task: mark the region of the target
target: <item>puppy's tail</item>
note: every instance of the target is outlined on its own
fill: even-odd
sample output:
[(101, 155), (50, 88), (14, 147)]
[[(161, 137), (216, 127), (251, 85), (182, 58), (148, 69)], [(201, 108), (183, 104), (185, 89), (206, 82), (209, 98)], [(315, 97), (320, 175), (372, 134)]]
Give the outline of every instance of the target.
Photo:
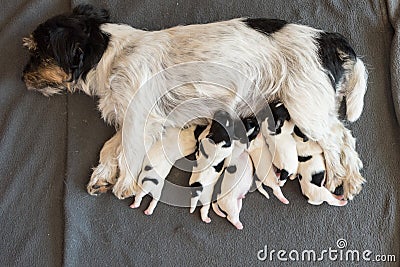
[(346, 79), (344, 86), (341, 93), (346, 97), (346, 112), (347, 120), (351, 122), (355, 121), (360, 117), (363, 110), (364, 102), (364, 96), (366, 92), (367, 86), (367, 79), (368, 75), (364, 63), (358, 58), (356, 58), (355, 64), (344, 64), (344, 67), (348, 73)]

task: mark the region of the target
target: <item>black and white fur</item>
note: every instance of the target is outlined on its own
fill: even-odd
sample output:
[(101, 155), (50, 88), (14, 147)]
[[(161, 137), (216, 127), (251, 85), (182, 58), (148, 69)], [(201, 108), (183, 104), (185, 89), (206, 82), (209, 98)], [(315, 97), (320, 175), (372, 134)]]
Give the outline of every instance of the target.
[(296, 143), (292, 135), (294, 127), (295, 126), (288, 111), (282, 102), (276, 101), (269, 105), (273, 116), (275, 125), (274, 129), (269, 129), (270, 124), (268, 124), (269, 117), (266, 119), (262, 125), (263, 132), (272, 155), (272, 161), (280, 174), (279, 180), (282, 187), (288, 179), (296, 173), (298, 166), (296, 146)]
[(299, 164), (297, 174), (303, 194), (308, 198), (308, 203), (315, 205), (320, 205), (325, 201), (330, 205), (339, 206), (343, 206), (347, 204), (347, 201), (343, 200), (343, 196), (336, 196), (324, 187), (325, 177), (325, 163), (322, 150), (318, 143), (309, 139), (296, 127), (293, 135), (296, 142)]
[(221, 191), (217, 196), (217, 201), (213, 203), (213, 210), (219, 215), (226, 218), (238, 229), (243, 229), (243, 224), (240, 222), (239, 217), (242, 206), (242, 201), (250, 189), (253, 183), (253, 164), (247, 150), (247, 145), (236, 140), (233, 143), (233, 149), (232, 154), (228, 160), (229, 164), (225, 169), (221, 184)]
[(230, 115), (224, 111), (217, 111), (211, 123), (199, 136), (199, 144), (195, 163), (189, 183), (191, 187), (191, 204), (190, 213), (193, 213), (200, 200), (202, 206), (200, 212), (202, 221), (206, 223), (212, 222), (208, 215), (213, 195), (214, 187), (224, 168), (224, 160), (231, 155), (233, 147), (232, 144), (232, 138), (234, 134), (234, 124)]
[(147, 215), (151, 215), (153, 212), (160, 198), (165, 179), (169, 173), (175, 161), (192, 153), (192, 152), (196, 147), (196, 141), (194, 137), (194, 133), (195, 127), (193, 126), (185, 129), (173, 128), (168, 128), (162, 138), (155, 143), (148, 152), (144, 161), (141, 172), (138, 179), (134, 202), (129, 206), (132, 208), (138, 208), (140, 205), (143, 197), (148, 194), (151, 194), (153, 198), (148, 207), (144, 212)]
[(255, 173), (256, 174), (255, 181), (256, 186), (259, 192), (269, 199), (268, 193), (264, 189), (262, 185), (268, 186), (273, 190), (273, 194), (284, 204), (288, 204), (289, 202), (285, 197), (282, 192), (280, 186), (279, 179), (275, 173), (274, 168), (272, 161), (272, 156), (269, 149), (264, 137), (261, 132), (260, 132), (254, 140), (250, 144), (248, 151), (254, 165)]
[[(125, 153), (115, 158), (127, 158), (131, 175), (120, 175), (113, 187), (113, 193), (120, 198), (131, 196), (146, 153), (145, 145), (151, 147), (164, 127), (183, 127), (190, 117), (210, 117), (223, 103), (241, 117), (245, 117), (254, 112), (248, 107), (263, 107), (266, 101), (281, 100), (288, 109), (294, 123), (308, 136), (322, 146), (326, 162), (327, 186), (330, 192), (343, 183), (345, 197), (350, 199), (360, 191), (364, 178), (359, 174), (362, 164), (355, 149), (354, 139), (337, 117), (337, 97), (346, 96), (348, 121), (356, 121), (362, 113), (367, 76), (363, 62), (356, 55), (343, 36), (300, 25), (278, 20), (241, 18), (201, 25), (180, 26), (159, 31), (143, 31), (124, 24), (108, 23), (108, 12), (83, 5), (75, 8), (72, 13), (54, 17), (41, 24), (23, 43), (31, 53), (31, 58), (24, 71), (23, 78), (28, 88), (37, 90), (46, 95), (58, 93), (65, 89), (72, 91), (79, 90), (99, 97), (99, 109), (105, 121), (122, 130), (122, 144), (125, 149), (109, 148), (114, 142), (107, 143), (103, 150)], [(102, 173), (115, 177), (113, 157), (102, 157), (111, 159), (101, 163)], [(89, 183), (95, 186), (116, 180), (94, 176)], [(205, 80), (209, 83), (194, 84), (190, 82)], [(231, 90), (223, 90), (215, 84), (220, 84)], [(188, 100), (192, 100), (190, 105), (179, 105)], [(246, 77), (250, 83), (244, 81), (241, 77)], [(178, 112), (170, 114), (178, 106)], [(178, 81), (183, 86), (176, 87)], [(188, 62), (197, 62), (194, 66)]]

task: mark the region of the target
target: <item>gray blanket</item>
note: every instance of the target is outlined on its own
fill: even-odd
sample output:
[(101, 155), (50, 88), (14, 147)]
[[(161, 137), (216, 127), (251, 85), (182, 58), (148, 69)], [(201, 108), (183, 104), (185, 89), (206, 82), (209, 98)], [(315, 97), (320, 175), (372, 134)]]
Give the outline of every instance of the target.
[[(333, 254), (311, 264), (323, 266), (352, 266), (350, 251), (358, 251), (360, 255), (360, 266), (366, 266), (362, 255), (374, 260), (381, 255), (395, 255), (396, 262), (386, 263), (384, 266), (400, 266), (400, 190), (398, 186), (400, 169), (400, 131), (398, 122), (400, 118), (400, 9), (398, 1), (372, 0), (368, 1), (300, 0), (206, 1), (155, 0), (141, 1), (88, 1), (93, 4), (110, 9), (113, 21), (127, 23), (142, 29), (155, 30), (181, 24), (202, 23), (244, 16), (278, 18), (340, 33), (346, 36), (368, 66), (370, 77), (364, 112), (360, 120), (349, 126), (357, 140), (357, 148), (364, 163), (363, 174), (368, 181), (360, 195), (344, 207), (310, 206), (303, 197), (297, 181), (288, 182), (283, 189), (290, 202), (287, 207), (274, 198), (267, 200), (258, 193), (251, 193), (246, 197), (241, 215), (245, 228), (239, 232), (227, 221), (211, 213), (212, 222), (208, 225), (201, 222), (199, 213), (189, 214), (189, 210), (160, 203), (152, 216), (148, 217), (142, 213), (151, 198), (146, 197), (139, 211), (128, 209), (132, 199), (119, 200), (110, 193), (95, 197), (86, 194), (85, 187), (103, 144), (113, 133), (113, 129), (104, 124), (96, 108), (96, 100), (82, 94), (62, 95), (49, 98), (26, 90), (20, 78), (29, 54), (21, 47), (21, 38), (26, 36), (41, 22), (53, 15), (70, 10), (82, 1), (1, 1), (0, 32), (0, 224), (0, 266), (138, 266), (239, 265), (261, 265), (280, 266), (285, 258), (292, 266), (311, 266), (307, 256), (314, 251), (318, 259), (325, 249)], [(174, 181), (184, 183), (189, 175), (174, 171), (171, 175)], [(370, 262), (371, 266), (383, 266), (381, 262)]]

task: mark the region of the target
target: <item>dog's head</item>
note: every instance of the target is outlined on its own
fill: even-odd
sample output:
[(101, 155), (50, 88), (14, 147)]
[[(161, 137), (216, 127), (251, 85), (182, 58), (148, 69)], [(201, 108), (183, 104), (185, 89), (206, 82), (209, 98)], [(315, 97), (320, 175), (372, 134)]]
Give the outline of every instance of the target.
[(29, 37), (23, 39), (23, 46), (29, 50), (30, 54), (30, 59), (23, 72), (23, 79), (28, 89), (32, 89), (37, 90), (47, 96), (58, 93), (66, 89), (70, 89), (71, 82), (75, 82), (80, 78), (85, 79), (86, 74), (98, 63), (108, 45), (109, 37), (105, 33), (100, 30), (100, 24), (108, 22), (109, 14), (106, 10), (97, 10), (89, 5), (80, 5), (73, 9), (72, 13), (56, 16), (39, 25)]

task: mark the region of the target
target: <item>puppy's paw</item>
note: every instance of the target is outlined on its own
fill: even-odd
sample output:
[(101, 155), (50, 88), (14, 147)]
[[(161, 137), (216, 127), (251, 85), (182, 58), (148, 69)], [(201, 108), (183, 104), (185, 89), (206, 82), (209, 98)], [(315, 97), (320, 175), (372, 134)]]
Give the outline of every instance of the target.
[(240, 222), (235, 223), (233, 224), (238, 230), (242, 230), (243, 228), (243, 224)]
[(144, 212), (145, 215), (149, 215), (148, 216), (153, 214), (153, 210), (149, 209), (146, 209)]
[(204, 218), (202, 218), (202, 221), (208, 224), (211, 222), (211, 219), (208, 217)]

